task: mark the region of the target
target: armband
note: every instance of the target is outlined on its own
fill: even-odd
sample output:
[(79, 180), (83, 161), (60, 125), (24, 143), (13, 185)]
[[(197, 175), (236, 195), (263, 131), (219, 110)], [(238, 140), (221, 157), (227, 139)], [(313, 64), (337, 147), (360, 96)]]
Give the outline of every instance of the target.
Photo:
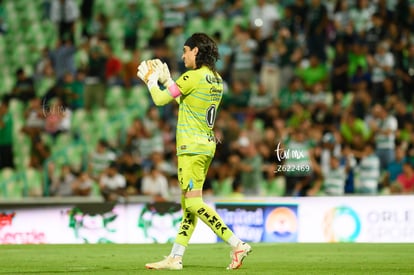
[(173, 98), (176, 98), (180, 96), (181, 94), (181, 92), (176, 83), (174, 82), (173, 84), (168, 87), (168, 90), (170, 94)]

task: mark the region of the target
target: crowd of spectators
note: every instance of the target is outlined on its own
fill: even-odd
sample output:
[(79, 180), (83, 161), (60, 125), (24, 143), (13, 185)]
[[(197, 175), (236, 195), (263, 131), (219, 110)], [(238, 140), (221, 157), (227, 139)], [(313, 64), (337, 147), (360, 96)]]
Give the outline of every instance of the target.
[[(205, 184), (205, 194), (216, 196), (303, 196), (359, 194), (369, 195), (414, 193), (414, 97), (414, 5), (407, 0), (392, 1), (378, 0), (332, 1), (310, 0), (273, 1), (257, 0), (246, 9), (246, 1), (167, 1), (159, 0), (151, 2), (161, 15), (155, 31), (142, 49), (137, 29), (146, 27), (146, 20), (141, 1), (128, 0), (124, 13), (123, 48), (132, 57), (126, 60), (121, 58), (112, 46), (107, 26), (112, 18), (102, 13), (93, 14), (94, 0), (58, 0), (45, 2), (45, 20), (56, 22), (60, 37), (55, 48), (43, 50), (31, 77), (22, 69), (17, 70), (15, 87), (3, 99), (0, 108), (0, 167), (12, 166), (10, 117), (6, 115), (9, 100), (19, 100), (25, 103), (25, 127), (21, 130), (32, 139), (32, 154), (30, 166), (41, 169), (50, 155), (50, 148), (43, 146), (38, 134), (46, 132), (54, 138), (63, 133), (73, 134), (70, 123), (71, 113), (80, 110), (106, 109), (105, 100), (110, 87), (121, 86), (126, 93), (131, 87), (142, 86), (136, 77), (136, 69), (144, 52), (150, 52), (150, 58), (159, 58), (167, 63), (175, 76), (185, 69), (181, 60), (182, 44), (196, 19), (208, 25), (223, 18), (234, 23), (225, 30), (216, 30), (210, 33), (217, 42), (221, 56), (217, 67), (225, 82), (225, 91), (215, 127), (217, 150)], [(138, 117), (126, 128), (124, 141), (113, 144), (102, 138), (95, 144), (89, 144), (89, 157), (83, 169), (77, 172), (67, 164), (59, 168), (49, 163), (50, 196), (89, 196), (95, 187), (106, 200), (117, 200), (133, 195), (145, 195), (161, 201), (179, 198), (180, 192), (176, 176), (174, 130), (177, 105), (161, 107), (150, 106), (143, 117)], [(42, 97), (36, 96), (35, 83), (44, 78), (53, 78), (56, 84)], [(81, 42), (74, 44), (75, 26), (83, 22)], [(62, 4), (68, 14), (62, 16)]]

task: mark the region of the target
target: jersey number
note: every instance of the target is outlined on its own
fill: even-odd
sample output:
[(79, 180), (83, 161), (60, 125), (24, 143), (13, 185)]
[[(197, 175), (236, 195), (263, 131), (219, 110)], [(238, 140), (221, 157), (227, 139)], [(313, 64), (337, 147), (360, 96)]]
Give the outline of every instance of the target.
[(216, 116), (216, 105), (210, 105), (206, 112), (206, 121), (209, 128), (212, 128), (214, 125), (215, 120)]

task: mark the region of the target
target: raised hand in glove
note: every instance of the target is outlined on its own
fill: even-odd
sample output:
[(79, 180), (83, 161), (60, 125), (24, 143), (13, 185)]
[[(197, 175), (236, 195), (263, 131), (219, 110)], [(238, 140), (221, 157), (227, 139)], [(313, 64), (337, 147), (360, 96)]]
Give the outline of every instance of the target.
[(157, 59), (155, 59), (151, 61), (153, 62), (153, 65), (159, 73), (159, 81), (163, 86), (167, 88), (171, 86), (174, 82), (172, 78), (167, 64), (166, 63), (162, 63), (161, 60)]
[(155, 65), (155, 64), (154, 60), (150, 60), (146, 61), (142, 61), (138, 67), (137, 76), (142, 80), (143, 80), (150, 90), (152, 86), (158, 85), (158, 81), (160, 76), (160, 72)]

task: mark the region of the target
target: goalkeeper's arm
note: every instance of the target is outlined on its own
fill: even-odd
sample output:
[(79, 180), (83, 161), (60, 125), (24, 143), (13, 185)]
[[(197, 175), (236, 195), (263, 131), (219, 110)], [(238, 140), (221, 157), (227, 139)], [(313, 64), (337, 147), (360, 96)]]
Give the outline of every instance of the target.
[[(176, 84), (172, 79), (167, 64), (163, 63), (158, 59), (145, 62), (143, 62), (143, 66), (140, 65), (139, 69), (138, 76), (146, 82), (152, 98), (155, 105), (160, 106), (167, 104), (175, 98), (176, 100), (181, 94), (181, 92)], [(158, 84), (158, 80), (168, 89), (161, 90)]]
[(165, 105), (169, 103), (174, 99), (167, 90), (161, 90), (158, 85), (159, 84), (157, 84), (150, 87), (151, 86), (148, 86), (151, 96), (155, 105), (157, 106), (161, 106)]

